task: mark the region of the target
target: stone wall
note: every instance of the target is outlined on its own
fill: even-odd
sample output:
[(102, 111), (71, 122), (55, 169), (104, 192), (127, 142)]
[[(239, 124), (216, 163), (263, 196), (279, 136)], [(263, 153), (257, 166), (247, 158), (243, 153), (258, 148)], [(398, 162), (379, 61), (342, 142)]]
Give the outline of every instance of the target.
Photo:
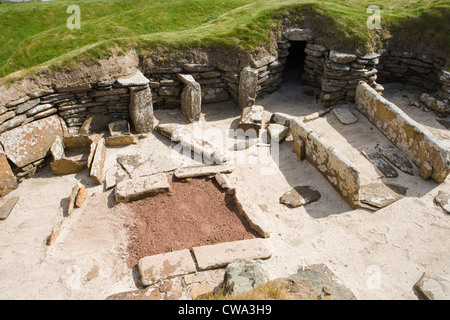
[(302, 139), (305, 158), (326, 178), (345, 201), (354, 209), (360, 206), (359, 196), (360, 188), (360, 181), (359, 172), (356, 167), (336, 150), (330, 146), (313, 132), (311, 128), (301, 121), (293, 118), (290, 122), (290, 130), (293, 137)]
[(422, 54), (417, 54), (413, 52), (395, 51), (386, 51), (380, 56), (378, 68), (379, 72), (379, 80), (383, 82), (397, 82), (415, 85), (430, 91), (445, 90), (447, 98), (448, 99), (450, 91), (450, 88), (441, 86), (443, 85), (439, 78), (439, 74), (445, 65), (445, 59), (437, 57), (432, 57)]
[(384, 98), (364, 82), (360, 82), (357, 88), (356, 95), (356, 108), (363, 114), (395, 145), (412, 159), (413, 162), (420, 168), (431, 165), (432, 169), (431, 177), (437, 182), (440, 183), (444, 181), (450, 171), (450, 157), (448, 148), (439, 140), (434, 137), (428, 130), (418, 123), (413, 120), (395, 105)]

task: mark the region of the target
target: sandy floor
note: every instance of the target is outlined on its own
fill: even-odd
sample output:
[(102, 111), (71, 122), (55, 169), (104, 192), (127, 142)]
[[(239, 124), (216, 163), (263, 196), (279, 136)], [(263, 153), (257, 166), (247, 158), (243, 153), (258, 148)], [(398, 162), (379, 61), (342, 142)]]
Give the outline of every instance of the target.
[[(345, 203), (321, 174), (306, 161), (300, 161), (293, 152), (293, 141), (289, 139), (281, 144), (278, 150), (254, 145), (246, 150), (231, 152), (228, 147), (235, 141), (230, 128), (236, 128), (240, 114), (238, 107), (230, 102), (203, 106), (205, 115), (202, 129), (235, 160), (236, 170), (229, 176), (233, 184), (244, 187), (248, 196), (265, 210), (271, 228), (268, 242), (273, 252), (272, 257), (264, 262), (272, 279), (293, 274), (301, 266), (319, 263), (325, 263), (347, 287), (360, 299), (419, 299), (412, 287), (426, 270), (449, 279), (450, 216), (432, 202), (439, 190), (450, 192), (448, 180), (440, 186), (431, 181), (423, 181), (416, 176), (396, 178), (410, 188), (406, 197), (384, 209), (374, 212), (363, 209), (353, 210)], [(108, 295), (137, 288), (138, 279), (136, 271), (128, 268), (126, 250), (129, 237), (124, 226), (125, 216), (121, 206), (115, 205), (113, 193), (93, 184), (86, 170), (74, 175), (54, 177), (48, 165), (31, 179), (26, 180), (9, 195), (21, 197), (8, 219), (0, 222), (0, 299), (105, 299)], [(354, 128), (361, 128), (361, 136), (349, 127), (342, 130), (330, 114), (314, 123), (327, 139), (336, 137), (336, 147), (342, 141), (346, 147), (341, 150), (355, 153), (385, 138), (358, 115), (359, 121)], [(302, 93), (307, 88), (289, 84), (278, 91), (258, 101), (269, 112), (279, 111), (294, 115), (306, 115), (321, 109), (313, 97)], [(155, 152), (179, 158), (182, 166), (198, 162), (173, 150), (174, 144), (155, 132), (135, 145), (122, 148), (108, 148), (106, 167), (112, 166), (118, 153)], [(321, 200), (292, 210), (279, 203), (279, 197), (291, 187), (305, 184), (313, 186), (322, 194)], [(72, 188), (77, 180), (88, 187), (89, 196), (82, 208), (78, 208), (62, 223), (60, 235), (52, 246), (46, 246), (45, 242), (53, 227), (61, 224)], [(163, 122), (185, 122), (181, 112), (158, 110), (154, 113)], [(368, 163), (355, 156), (354, 160), (358, 166), (367, 167)], [(371, 179), (381, 174), (368, 167)], [(366, 146), (364, 138), (370, 140)]]

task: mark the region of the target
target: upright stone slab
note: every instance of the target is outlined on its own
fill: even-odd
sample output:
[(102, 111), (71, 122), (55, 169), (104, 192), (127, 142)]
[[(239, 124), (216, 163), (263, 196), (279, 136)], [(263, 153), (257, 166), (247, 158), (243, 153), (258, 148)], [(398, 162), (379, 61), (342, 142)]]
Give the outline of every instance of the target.
[(96, 184), (100, 185), (103, 181), (103, 177), (104, 165), (106, 157), (106, 148), (103, 137), (98, 142), (93, 159), (91, 164), (90, 173), (91, 178), (93, 179)]
[(245, 132), (249, 130), (254, 130), (257, 136), (259, 132), (263, 125), (263, 116), (264, 108), (258, 105), (254, 105), (250, 107), (245, 107), (242, 112), (241, 119), (238, 126), (241, 129)]
[(192, 75), (178, 74), (178, 78), (185, 84), (181, 96), (181, 109), (183, 114), (189, 122), (195, 122), (200, 119), (201, 109), (202, 93), (200, 84), (196, 82)]
[(253, 106), (255, 103), (257, 90), (258, 80), (258, 73), (255, 69), (249, 68), (244, 68), (240, 74), (239, 91), (239, 95), (238, 106), (242, 109)]
[(153, 114), (152, 94), (150, 88), (140, 89), (134, 87), (130, 87), (130, 97), (129, 112), (132, 124), (133, 124), (134, 128), (137, 133), (144, 133), (151, 132), (154, 126), (155, 122), (155, 118)]
[(10, 192), (18, 187), (18, 184), (16, 178), (13, 173), (7, 159), (5, 154), (2, 152), (0, 152), (0, 197), (2, 197), (6, 195)]

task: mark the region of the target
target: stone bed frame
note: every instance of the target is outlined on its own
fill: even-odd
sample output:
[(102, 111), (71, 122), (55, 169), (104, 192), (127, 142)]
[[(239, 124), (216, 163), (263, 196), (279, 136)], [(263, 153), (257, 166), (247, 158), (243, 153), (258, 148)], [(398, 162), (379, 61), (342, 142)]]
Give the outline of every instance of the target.
[[(268, 248), (263, 238), (269, 238), (269, 233), (267, 223), (260, 208), (253, 204), (245, 195), (244, 190), (232, 187), (224, 173), (233, 171), (232, 166), (220, 165), (200, 166), (183, 167), (175, 170), (174, 175), (180, 178), (186, 178), (210, 176), (214, 176), (221, 188), (234, 195), (234, 199), (239, 212), (249, 224), (251, 228), (259, 234), (262, 238), (256, 238), (195, 247), (191, 250), (186, 249), (144, 257), (139, 260), (138, 267), (141, 284), (145, 287), (166, 279), (210, 269), (225, 267), (229, 264), (242, 259), (267, 259), (271, 257), (271, 252)], [(169, 184), (164, 173), (138, 178), (152, 182), (150, 183), (136, 183), (137, 186), (144, 185), (145, 193), (140, 190), (136, 190), (136, 185), (132, 188), (136, 194), (147, 197), (155, 194), (169, 192)], [(155, 178), (160, 175), (164, 176), (163, 183), (153, 183)], [(115, 188), (116, 196), (122, 192), (119, 185)], [(132, 186), (135, 179), (122, 181)], [(126, 202), (133, 201), (132, 195)], [(128, 186), (126, 191), (130, 192)], [(161, 185), (166, 185), (162, 189)]]

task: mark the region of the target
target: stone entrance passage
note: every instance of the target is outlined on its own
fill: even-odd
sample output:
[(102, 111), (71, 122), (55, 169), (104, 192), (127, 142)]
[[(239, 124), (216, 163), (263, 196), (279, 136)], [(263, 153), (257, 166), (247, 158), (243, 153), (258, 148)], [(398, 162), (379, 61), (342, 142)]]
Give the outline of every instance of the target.
[(283, 81), (291, 81), (300, 82), (303, 74), (304, 67), (306, 55), (305, 50), (307, 42), (305, 41), (291, 41), (283, 46), (288, 47), (289, 53), (285, 66), (285, 69), (283, 73)]

